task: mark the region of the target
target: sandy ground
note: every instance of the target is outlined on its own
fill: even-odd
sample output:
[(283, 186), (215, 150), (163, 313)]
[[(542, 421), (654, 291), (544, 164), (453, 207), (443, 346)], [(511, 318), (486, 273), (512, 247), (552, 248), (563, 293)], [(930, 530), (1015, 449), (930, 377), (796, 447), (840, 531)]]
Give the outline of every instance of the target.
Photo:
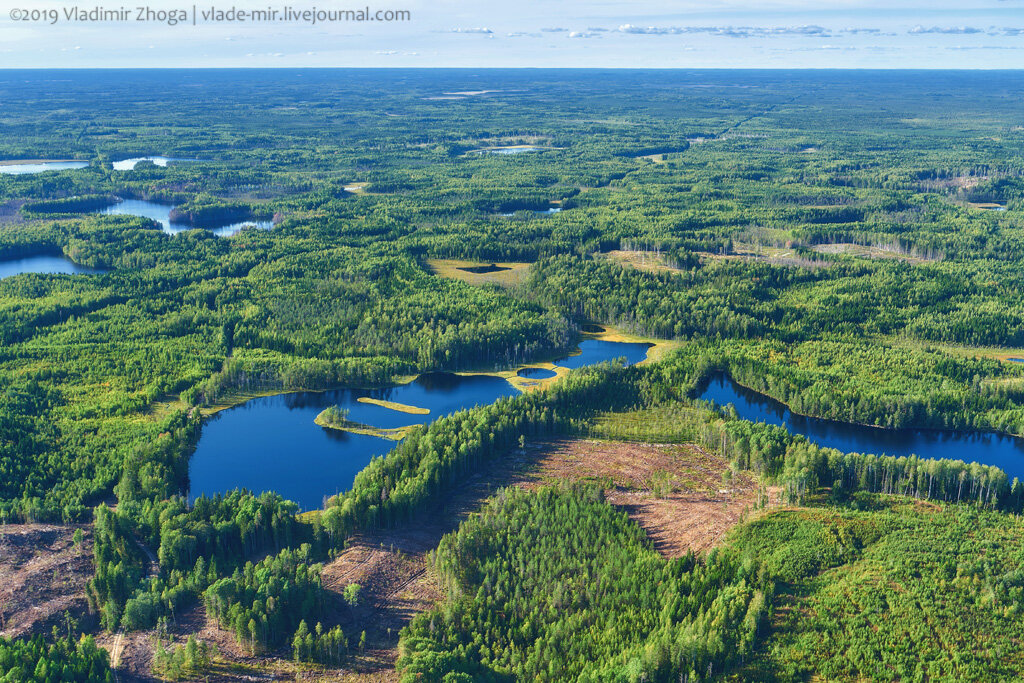
[[(0, 525), (0, 635), (9, 637), (48, 633), (55, 624), (63, 628), (65, 624), (64, 613), (68, 612), (73, 618), (81, 620), (87, 617), (87, 603), (84, 591), (85, 584), (92, 575), (92, 539), (89, 527), (40, 524)], [(84, 540), (79, 548), (73, 544), (73, 534), (78, 527), (84, 532)]]

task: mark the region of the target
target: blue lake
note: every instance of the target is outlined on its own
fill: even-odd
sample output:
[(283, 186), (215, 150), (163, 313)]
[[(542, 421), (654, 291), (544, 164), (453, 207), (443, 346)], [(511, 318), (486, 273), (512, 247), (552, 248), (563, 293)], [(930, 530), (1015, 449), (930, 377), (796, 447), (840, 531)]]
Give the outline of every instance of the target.
[(752, 421), (786, 426), (790, 432), (802, 434), (816, 444), (846, 452), (870, 453), (903, 456), (915, 455), (931, 459), (953, 459), (995, 466), (1005, 471), (1011, 479), (1016, 476), (1024, 481), (1024, 439), (987, 432), (910, 429), (891, 430), (794, 415), (784, 404), (740, 386), (722, 373), (713, 377), (698, 397), (722, 405), (732, 404), (741, 418)]
[(650, 345), (645, 343), (635, 343), (613, 342), (592, 339), (583, 341), (579, 346), (581, 352), (553, 362), (557, 366), (573, 369), (596, 364), (601, 362), (618, 358), (624, 358), (627, 365), (635, 364), (645, 359)]
[[(397, 443), (377, 437), (354, 434), (315, 425), (314, 418), (332, 404), (349, 410), (348, 420), (383, 428), (423, 424), (465, 408), (492, 403), (502, 397), (518, 395), (518, 391), (504, 379), (485, 375), (458, 375), (446, 373), (428, 373), (408, 384), (376, 389), (341, 389), (324, 392), (302, 392), (257, 398), (214, 415), (204, 424), (198, 446), (190, 461), (190, 495), (222, 493), (235, 488), (246, 488), (254, 492), (275, 491), (308, 510), (322, 507), (324, 498), (349, 489), (356, 474), (374, 457), (388, 453)], [(586, 340), (580, 344), (581, 354), (555, 362), (574, 368), (625, 356), (630, 364), (644, 359), (648, 345)], [(431, 410), (427, 415), (411, 414), (357, 401), (361, 397), (385, 400)]]
[(102, 271), (77, 264), (63, 256), (48, 256), (47, 255), (0, 261), (0, 279), (25, 273), (76, 274), (84, 274), (97, 273)]
[[(127, 199), (98, 211), (97, 213), (108, 215), (132, 215), (145, 217), (157, 222), (165, 233), (173, 235), (189, 230), (197, 229), (187, 224), (171, 222), (170, 213), (174, 207), (170, 205), (143, 200)], [(252, 227), (260, 229), (268, 229), (272, 227), (272, 221), (242, 221), (210, 229), (211, 232), (219, 236), (226, 237), (236, 234), (245, 227)]]

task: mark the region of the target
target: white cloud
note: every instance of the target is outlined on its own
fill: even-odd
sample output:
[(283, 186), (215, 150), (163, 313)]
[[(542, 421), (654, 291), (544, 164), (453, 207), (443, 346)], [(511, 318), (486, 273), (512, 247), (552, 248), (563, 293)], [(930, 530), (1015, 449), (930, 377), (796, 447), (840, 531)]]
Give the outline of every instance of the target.
[(816, 25), (789, 26), (777, 27), (731, 26), (668, 26), (662, 27), (654, 26), (642, 27), (629, 24), (624, 24), (617, 29), (620, 33), (644, 35), (667, 35), (706, 34), (742, 38), (751, 37), (790, 36), (833, 37), (833, 32), (829, 29)]
[[(400, 6), (413, 12), (413, 22), (388, 24), (238, 26), (228, 24), (176, 30), (159, 25), (120, 31), (108, 26), (15, 27), (11, 21), (0, 27), (0, 49), (4, 66), (13, 67), (174, 67), (281, 66), (268, 50), (282, 50), (289, 64), (316, 66), (393, 66), (406, 60), (427, 66), (514, 67), (518, 66), (565, 67), (790, 67), (1024, 68), (1024, 51), (1007, 49), (1024, 41), (1024, 0), (736, 0), (518, 0), (514, 3), (473, 0), (403, 0)], [(266, 0), (231, 0), (240, 7), (266, 7)], [(180, 4), (171, 0), (149, 0), (154, 7), (170, 9)], [(81, 4), (80, 0), (47, 0), (57, 6)], [(965, 50), (947, 51), (960, 42)]]
[(957, 27), (943, 27), (933, 26), (929, 28), (920, 25), (916, 25), (907, 32), (912, 35), (935, 34), (956, 34), (960, 35), (967, 34), (977, 34), (984, 33), (984, 30), (976, 27), (963, 26)]

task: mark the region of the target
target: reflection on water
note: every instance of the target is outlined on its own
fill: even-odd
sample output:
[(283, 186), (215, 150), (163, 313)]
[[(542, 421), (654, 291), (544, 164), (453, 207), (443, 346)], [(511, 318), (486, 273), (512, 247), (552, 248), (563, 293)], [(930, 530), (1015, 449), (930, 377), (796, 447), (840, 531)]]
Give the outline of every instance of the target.
[(1010, 478), (1018, 477), (1024, 480), (1024, 439), (989, 432), (910, 429), (892, 430), (812, 418), (793, 414), (784, 404), (740, 386), (722, 373), (712, 378), (698, 397), (722, 405), (732, 404), (741, 418), (752, 421), (786, 426), (790, 432), (802, 434), (816, 444), (846, 452), (870, 453), (903, 456), (915, 455), (931, 459), (955, 459), (995, 466), (1004, 470)]
[(18, 259), (0, 261), (0, 279), (24, 273), (78, 274), (86, 274), (104, 272), (99, 269), (95, 269), (80, 265), (63, 256), (34, 256)]
[(126, 159), (119, 161), (113, 162), (112, 166), (114, 170), (123, 171), (130, 171), (134, 169), (138, 163), (145, 161), (150, 161), (155, 165), (161, 167), (166, 167), (170, 162), (185, 161), (185, 160), (162, 156), (146, 156)]
[(89, 161), (37, 161), (39, 162), (21, 163), (0, 163), (0, 174), (17, 175), (38, 173), (48, 171), (68, 170), (79, 169), (89, 166)]
[[(129, 215), (140, 216), (153, 220), (159, 224), (165, 233), (173, 235), (189, 230), (197, 229), (192, 226), (184, 223), (176, 223), (171, 221), (170, 214), (174, 207), (167, 204), (162, 204), (145, 200), (126, 199), (108, 207), (98, 210), (97, 213), (108, 215)], [(210, 232), (223, 237), (232, 236), (247, 227), (259, 229), (269, 229), (273, 227), (272, 221), (242, 221), (210, 229)]]

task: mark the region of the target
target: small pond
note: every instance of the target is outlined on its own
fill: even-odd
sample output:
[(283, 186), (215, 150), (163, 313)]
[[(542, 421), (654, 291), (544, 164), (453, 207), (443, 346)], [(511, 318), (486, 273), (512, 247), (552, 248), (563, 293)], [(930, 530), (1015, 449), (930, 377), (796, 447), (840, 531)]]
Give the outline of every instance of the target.
[(15, 259), (0, 261), (0, 279), (24, 273), (71, 274), (88, 274), (105, 272), (99, 269), (95, 269), (77, 264), (64, 256), (41, 255)]
[[(187, 224), (172, 222), (170, 216), (173, 206), (145, 200), (125, 199), (114, 205), (101, 209), (97, 213), (108, 215), (133, 215), (145, 217), (155, 221), (160, 224), (164, 232), (173, 235), (189, 230), (197, 229)], [(236, 234), (246, 227), (252, 227), (260, 229), (269, 229), (273, 227), (272, 221), (259, 221), (251, 220), (232, 223), (209, 229), (213, 233), (219, 236), (226, 237)]]
[(546, 379), (554, 377), (558, 374), (555, 371), (544, 368), (525, 368), (518, 371), (517, 376), (528, 379)]

